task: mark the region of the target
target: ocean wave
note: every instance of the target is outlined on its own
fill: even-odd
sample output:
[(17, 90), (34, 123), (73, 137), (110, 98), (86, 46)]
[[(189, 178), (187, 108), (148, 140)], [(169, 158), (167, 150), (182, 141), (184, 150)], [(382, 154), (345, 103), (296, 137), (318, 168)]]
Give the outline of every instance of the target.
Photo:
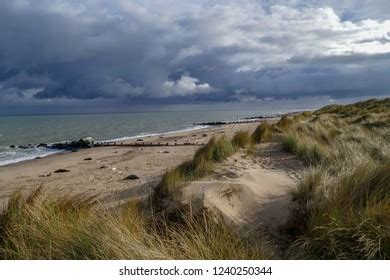
[[(29, 160), (32, 160), (38, 157), (44, 157), (55, 154), (65, 152), (60, 150), (38, 147), (23, 149), (17, 148), (12, 148), (4, 146), (0, 146), (0, 166), (2, 166), (16, 163)], [(98, 141), (94, 141), (98, 143), (103, 142), (116, 142), (129, 140), (136, 139), (142, 137), (148, 137), (185, 132), (194, 131), (210, 127), (208, 126), (192, 126), (184, 129), (172, 131), (157, 133), (149, 133), (145, 132), (132, 136), (128, 136), (106, 140)], [(66, 142), (65, 140), (61, 142)]]
[(1, 148), (0, 146), (0, 166), (2, 166), (20, 162), (34, 159), (38, 157), (45, 157), (54, 154), (62, 152), (62, 151), (44, 148), (39, 148), (23, 149), (6, 147), (2, 146)]

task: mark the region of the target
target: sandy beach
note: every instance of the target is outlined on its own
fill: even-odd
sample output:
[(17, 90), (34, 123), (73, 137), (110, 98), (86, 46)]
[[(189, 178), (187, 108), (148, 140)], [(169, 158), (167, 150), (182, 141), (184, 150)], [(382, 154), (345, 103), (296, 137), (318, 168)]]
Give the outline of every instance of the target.
[[(28, 192), (41, 186), (57, 195), (66, 193), (79, 194), (97, 195), (104, 204), (118, 204), (130, 198), (146, 198), (151, 193), (151, 188), (157, 184), (165, 171), (191, 158), (199, 146), (138, 147), (117, 147), (103, 147), (80, 150), (76, 152), (68, 152), (56, 154), (41, 158), (22, 162), (0, 167), (0, 204), (4, 206), (10, 194), (17, 190)], [(212, 136), (219, 135), (225, 135), (230, 138), (235, 132), (242, 130), (254, 130), (260, 122), (224, 125), (192, 131), (147, 137), (142, 139), (145, 143), (152, 142), (166, 142), (170, 144), (192, 142), (207, 143)], [(130, 180), (124, 180), (129, 175), (135, 175), (140, 179)], [(58, 173), (53, 173), (60, 169), (65, 169), (70, 172)], [(137, 140), (130, 140), (126, 143), (133, 143)]]

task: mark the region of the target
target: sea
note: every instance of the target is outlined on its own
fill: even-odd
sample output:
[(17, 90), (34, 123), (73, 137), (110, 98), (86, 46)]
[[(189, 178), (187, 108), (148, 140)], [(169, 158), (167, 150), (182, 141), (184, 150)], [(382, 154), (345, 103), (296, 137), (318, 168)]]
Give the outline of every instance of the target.
[[(147, 136), (185, 131), (197, 130), (206, 127), (195, 123), (201, 123), (217, 121), (234, 121), (252, 117), (265, 116), (274, 116), (289, 112), (300, 111), (300, 108), (276, 109), (232, 109), (214, 110), (210, 109), (202, 110), (156, 111), (123, 113), (75, 114), (53, 115), (0, 116), (0, 166), (50, 155), (61, 151), (51, 149), (34, 147), (26, 149), (19, 148), (16, 146), (45, 143), (47, 144), (80, 139), (90, 137), (95, 141), (118, 141)], [(13, 144), (17, 148), (10, 148)]]

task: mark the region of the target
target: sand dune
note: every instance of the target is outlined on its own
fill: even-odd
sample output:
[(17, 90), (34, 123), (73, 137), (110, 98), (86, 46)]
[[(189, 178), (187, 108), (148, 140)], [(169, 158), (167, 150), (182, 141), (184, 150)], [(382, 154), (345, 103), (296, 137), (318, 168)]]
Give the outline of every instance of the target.
[[(185, 187), (183, 191), (183, 203), (191, 203), (195, 206), (201, 206), (215, 213), (220, 213), (227, 222), (243, 227), (254, 229), (260, 227), (266, 227), (271, 232), (276, 232), (277, 228), (285, 222), (289, 215), (289, 205), (291, 201), (289, 191), (296, 186), (298, 176), (303, 166), (294, 156), (285, 153), (281, 151), (280, 146), (274, 143), (267, 143), (259, 146), (254, 155), (247, 155), (243, 153), (237, 153), (222, 164), (217, 169), (213, 174), (203, 180), (192, 182)], [(264, 156), (268, 152), (268, 157)]]

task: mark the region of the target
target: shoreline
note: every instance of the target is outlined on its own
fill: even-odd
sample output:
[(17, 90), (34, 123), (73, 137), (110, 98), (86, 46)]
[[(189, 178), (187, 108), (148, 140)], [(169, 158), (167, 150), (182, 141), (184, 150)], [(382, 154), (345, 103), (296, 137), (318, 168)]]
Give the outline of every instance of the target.
[[(1, 154), (2, 152), (5, 158), (0, 158), (0, 167), (31, 160), (45, 157), (60, 153), (67, 152), (66, 149), (56, 147), (50, 148), (50, 146), (63, 143), (69, 143), (76, 140), (74, 137), (73, 140), (61, 140), (53, 142), (37, 142), (33, 144), (16, 144), (11, 142), (0, 146)], [(128, 136), (122, 136), (92, 141), (96, 144), (99, 144), (107, 142), (113, 143), (114, 142), (126, 142), (140, 138), (157, 137), (185, 132), (189, 133), (212, 127), (255, 122), (270, 120), (279, 118), (283, 114), (281, 113), (270, 115), (262, 115), (255, 117), (245, 118), (234, 121), (223, 121), (199, 123), (194, 123), (191, 125), (181, 129), (177, 129), (160, 132), (144, 132)], [(82, 139), (94, 138), (87, 136), (80, 138)], [(289, 112), (285, 114), (292, 114), (296, 112)]]
[[(135, 140), (139, 138), (143, 138), (158, 137), (166, 135), (171, 135), (188, 132), (194, 132), (211, 127), (212, 126), (200, 125), (194, 125), (193, 128), (188, 127), (181, 130), (167, 131), (169, 132), (139, 134), (132, 136), (126, 136), (112, 139), (108, 140), (102, 140), (94, 141), (95, 145), (102, 143), (117, 143), (122, 142), (127, 143), (128, 141)], [(0, 167), (11, 165), (27, 161), (36, 160), (34, 159), (44, 158), (58, 154), (71, 152), (72, 151), (61, 149), (56, 149), (47, 148), (40, 152), (46, 152), (46, 154), (39, 154), (28, 156), (25, 158), (15, 159), (14, 161), (10, 160), (5, 160), (2, 162), (0, 162)], [(33, 144), (34, 149), (38, 149), (37, 144)], [(13, 148), (9, 147), (11, 149), (18, 149), (23, 150), (17, 147)], [(47, 145), (56, 144), (56, 143), (50, 143)], [(58, 144), (62, 142), (57, 142)], [(10, 146), (15, 146), (14, 144)], [(96, 146), (99, 147), (99, 145)]]
[[(241, 130), (253, 131), (263, 120), (249, 123), (238, 123), (221, 126), (208, 127), (195, 130), (170, 133), (164, 133), (142, 137), (145, 142), (158, 141), (171, 144), (170, 146), (154, 147), (143, 146), (135, 147), (123, 146), (97, 147), (69, 152), (56, 153), (45, 157), (0, 166), (0, 206), (5, 205), (10, 194), (15, 191), (29, 192), (40, 186), (52, 191), (56, 194), (71, 193), (78, 194), (83, 193), (94, 195), (98, 195), (100, 200), (105, 204), (116, 204), (127, 200), (131, 197), (144, 198), (148, 196), (151, 190), (159, 181), (163, 173), (172, 168), (191, 158), (199, 147), (191, 145), (175, 146), (174, 142), (187, 143), (194, 141), (207, 143), (213, 136), (224, 135), (231, 137), (237, 132)], [(136, 180), (123, 180), (130, 175), (135, 175), (140, 178)], [(127, 143), (135, 143), (133, 138), (122, 142)], [(62, 173), (55, 173), (55, 170), (67, 170)]]
[[(183, 129), (169, 131), (165, 132), (157, 133), (142, 133), (132, 136), (127, 136), (114, 138), (107, 140), (98, 140), (94, 141), (94, 147), (101, 147), (101, 144), (106, 143), (118, 143), (122, 142), (127, 144), (131, 141), (141, 138), (161, 137), (162, 136), (179, 134), (184, 133), (189, 133), (199, 131), (210, 128), (215, 127), (232, 125), (239, 124), (245, 124), (256, 123), (266, 121), (271, 121), (280, 118), (278, 114), (274, 116), (262, 116), (250, 118), (241, 119), (236, 121), (220, 121), (216, 122), (194, 123), (192, 127), (187, 127)], [(35, 155), (28, 156), (17, 159), (0, 161), (0, 167), (11, 165), (27, 161), (36, 160), (34, 159), (44, 158), (58, 154), (71, 152), (71, 151), (64, 149), (47, 148), (46, 150), (43, 150)], [(38, 145), (40, 144), (28, 144), (27, 146), (31, 145), (31, 148), (27, 148), (30, 150), (39, 148)], [(25, 150), (27, 149), (22, 149), (15, 145), (12, 145), (7, 148), (14, 149)], [(46, 145), (51, 145), (68, 141), (66, 140), (58, 142), (50, 143)], [(296, 112), (288, 113), (289, 114), (293, 114)], [(88, 139), (88, 137), (82, 139)]]

